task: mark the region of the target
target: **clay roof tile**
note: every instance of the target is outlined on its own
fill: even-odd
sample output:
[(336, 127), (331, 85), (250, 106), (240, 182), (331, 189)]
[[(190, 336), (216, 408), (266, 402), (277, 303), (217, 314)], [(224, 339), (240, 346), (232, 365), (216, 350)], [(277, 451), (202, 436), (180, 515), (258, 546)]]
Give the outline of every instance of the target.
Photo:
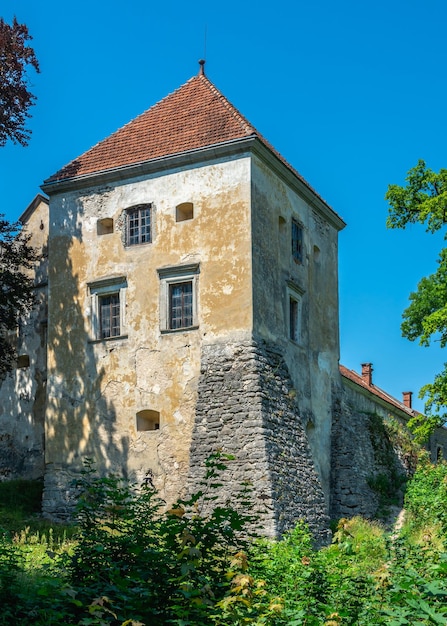
[(221, 93), (201, 70), (199, 75), (194, 76), (176, 90), (108, 137), (69, 163), (46, 180), (44, 184), (48, 184), (139, 164), (145, 162), (255, 136), (316, 196), (327, 206), (326, 202)]

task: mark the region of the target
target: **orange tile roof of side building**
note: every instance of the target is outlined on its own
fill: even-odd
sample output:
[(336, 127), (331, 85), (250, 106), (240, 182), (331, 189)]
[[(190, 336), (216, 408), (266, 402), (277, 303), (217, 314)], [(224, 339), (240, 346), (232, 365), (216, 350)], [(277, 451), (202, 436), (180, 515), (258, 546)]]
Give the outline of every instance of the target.
[(341, 375), (368, 391), (377, 397), (406, 413), (411, 417), (419, 414), (419, 412), (406, 406), (395, 398), (374, 384), (368, 385), (362, 377), (362, 376), (353, 370), (351, 370), (340, 364), (339, 367)]

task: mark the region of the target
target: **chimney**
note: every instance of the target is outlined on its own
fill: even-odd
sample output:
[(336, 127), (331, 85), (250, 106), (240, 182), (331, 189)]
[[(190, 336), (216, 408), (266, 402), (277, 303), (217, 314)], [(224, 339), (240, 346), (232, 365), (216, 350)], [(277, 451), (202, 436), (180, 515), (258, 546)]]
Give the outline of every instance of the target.
[(403, 403), (407, 408), (411, 409), (412, 407), (412, 393), (414, 392), (408, 391), (404, 392), (403, 393)]
[(362, 369), (362, 378), (363, 382), (367, 384), (368, 386), (372, 386), (372, 374), (373, 370), (372, 365), (371, 363), (364, 363), (361, 365)]

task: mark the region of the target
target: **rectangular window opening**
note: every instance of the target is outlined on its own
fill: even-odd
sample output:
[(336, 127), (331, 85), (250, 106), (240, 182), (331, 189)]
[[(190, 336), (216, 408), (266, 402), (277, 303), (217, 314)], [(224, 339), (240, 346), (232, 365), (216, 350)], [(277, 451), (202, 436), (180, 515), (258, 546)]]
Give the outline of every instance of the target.
[(298, 263), (303, 263), (303, 228), (296, 220), (292, 220), (292, 256), (294, 260)]
[(174, 330), (177, 329), (189, 327), (193, 325), (193, 294), (192, 281), (176, 283), (169, 285), (169, 328)]
[(127, 245), (137, 245), (151, 242), (151, 205), (141, 205), (127, 210), (126, 214), (127, 218)]
[(109, 294), (99, 297), (99, 330), (100, 338), (104, 339), (105, 338), (120, 336), (121, 333), (120, 328), (120, 297), (118, 292), (114, 294)]
[(126, 327), (125, 313), (126, 309), (126, 302), (127, 280), (125, 276), (118, 276), (100, 279), (94, 282), (88, 283), (90, 294), (91, 339), (95, 341), (113, 338), (124, 338)]
[(99, 236), (113, 233), (113, 219), (111, 218), (102, 218), (104, 219), (99, 219), (97, 222), (97, 233)]
[(299, 342), (299, 302), (290, 296), (289, 303), (289, 317), (290, 315), (289, 324), (289, 336), (291, 340), (295, 342)]

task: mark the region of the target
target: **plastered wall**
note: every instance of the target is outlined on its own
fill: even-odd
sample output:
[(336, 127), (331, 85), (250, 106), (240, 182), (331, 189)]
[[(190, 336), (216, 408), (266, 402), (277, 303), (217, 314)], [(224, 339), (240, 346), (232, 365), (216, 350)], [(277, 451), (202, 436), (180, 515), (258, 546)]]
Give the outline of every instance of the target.
[[(329, 503), (332, 395), (331, 388), (332, 380), (338, 376), (339, 341), (338, 328), (338, 301), (337, 244), (338, 230), (332, 225), (294, 189), (258, 159), (254, 159), (252, 166), (253, 287), (254, 298), (254, 330), (256, 335), (281, 346), (293, 382), (297, 409), (305, 427), (317, 471), (323, 486), (327, 504)], [(301, 263), (293, 259), (291, 244), (291, 220), (296, 220), (303, 228), (303, 255)], [(299, 300), (299, 337), (290, 341), (289, 300), (291, 296)]]
[[(126, 183), (59, 194), (51, 197), (49, 343), (49, 364), (46, 459), (48, 477), (46, 495), (47, 514), (57, 507), (57, 486), (52, 485), (51, 473), (68, 472), (80, 464), (85, 456), (93, 456), (102, 467), (141, 477), (149, 470), (153, 471), (155, 484), (169, 502), (179, 496), (186, 478), (201, 362), (201, 344), (213, 342), (224, 336), (229, 340), (250, 337), (252, 328), (249, 158), (242, 158), (139, 179)], [(197, 329), (162, 333), (160, 292), (161, 288), (160, 269), (183, 265), (197, 265)], [(91, 284), (117, 276), (126, 279), (124, 337), (96, 341), (92, 333)], [(124, 210), (142, 203), (152, 204), (152, 243), (130, 246), (124, 246)], [(147, 409), (160, 412), (160, 430), (141, 432), (137, 430), (136, 413)], [(193, 202), (193, 219), (176, 222), (176, 206), (184, 202)], [(113, 233), (98, 235), (98, 219), (113, 218)]]
[(35, 269), (35, 282), (36, 306), (19, 324), (16, 347), (19, 358), (17, 364), (5, 378), (0, 381), (0, 480), (19, 478), (31, 479), (42, 478), (44, 473), (44, 425), (46, 374), (47, 299), (47, 274), (48, 202), (38, 197), (32, 208), (27, 212), (24, 224), (25, 232), (31, 235), (30, 243), (39, 254)]

